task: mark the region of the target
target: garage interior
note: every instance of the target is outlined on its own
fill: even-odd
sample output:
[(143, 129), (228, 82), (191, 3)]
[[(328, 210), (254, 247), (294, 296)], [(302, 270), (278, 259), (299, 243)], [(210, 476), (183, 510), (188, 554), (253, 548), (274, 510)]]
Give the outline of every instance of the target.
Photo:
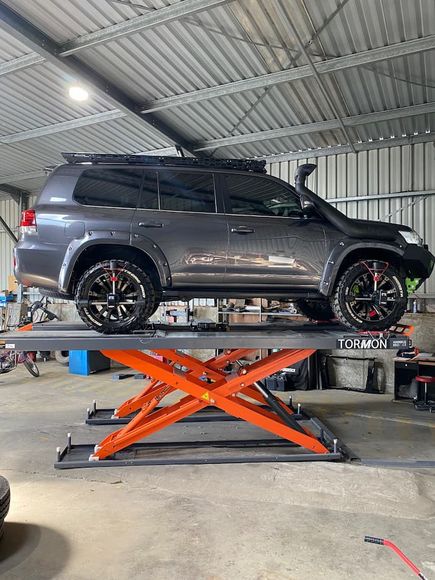
[[(17, 284), (13, 272), (13, 250), (18, 237), (21, 211), (31, 208), (52, 169), (64, 161), (62, 152), (141, 154), (265, 161), (268, 174), (294, 184), (294, 173), (301, 164), (314, 163), (318, 169), (308, 178), (308, 186), (348, 217), (404, 224), (416, 230), (435, 253), (435, 5), (433, 0), (0, 0), (0, 358), (3, 350), (49, 351), (48, 361), (37, 357), (40, 376), (35, 378), (19, 363), (13, 372), (0, 374), (0, 475), (9, 480), (11, 500), (0, 541), (0, 577), (7, 579), (84, 579), (90, 578), (280, 579), (411, 578), (412, 570), (389, 549), (364, 542), (364, 536), (374, 536), (394, 542), (416, 564), (423, 578), (435, 577), (435, 405), (414, 405), (420, 394), (416, 374), (435, 376), (435, 275), (408, 297), (407, 313), (401, 321), (420, 358), (396, 357), (399, 348), (338, 348), (337, 339), (350, 333), (337, 328), (324, 343), (316, 342), (323, 332), (303, 317), (291, 301), (195, 298), (189, 302), (164, 302), (151, 319), (168, 329), (169, 349), (178, 349), (195, 358), (196, 365), (215, 355), (214, 349), (251, 348), (256, 334), (248, 329), (248, 344), (238, 344), (230, 332), (207, 350), (208, 331), (222, 325), (298, 324), (314, 326), (314, 331), (287, 345), (279, 333), (260, 344), (256, 357), (279, 356), (273, 349), (312, 349), (316, 351), (305, 366), (263, 379), (277, 399), (293, 405), (290, 407), (299, 418), (315, 417), (322, 432), (315, 439), (329, 448), (330, 461), (275, 461), (255, 447), (246, 461), (231, 461), (234, 451), (218, 451), (219, 462), (208, 461), (207, 448), (188, 449), (199, 460), (168, 465), (169, 448), (160, 451), (154, 464), (63, 469), (64, 450), (68, 458), (68, 433), (73, 444), (97, 444), (114, 432), (114, 425), (85, 423), (95, 408), (113, 410), (134, 396), (150, 381), (135, 380), (141, 363), (122, 365), (115, 356), (99, 370), (96, 351), (140, 347), (139, 343), (101, 339), (77, 350), (84, 336), (74, 304), (54, 297), (44, 306), (61, 320), (18, 334), (15, 329), (29, 315), (29, 305), (42, 299), (38, 289)], [(250, 438), (256, 441), (265, 433), (249, 421), (177, 422), (150, 437), (151, 442), (171, 443)], [(193, 338), (173, 346), (177, 329), (191, 324)], [(86, 373), (71, 364), (81, 352), (87, 363)], [(174, 405), (177, 395), (171, 392), (163, 404)], [(174, 452), (180, 463), (186, 458), (186, 450)], [(33, 322), (45, 317), (41, 308)]]

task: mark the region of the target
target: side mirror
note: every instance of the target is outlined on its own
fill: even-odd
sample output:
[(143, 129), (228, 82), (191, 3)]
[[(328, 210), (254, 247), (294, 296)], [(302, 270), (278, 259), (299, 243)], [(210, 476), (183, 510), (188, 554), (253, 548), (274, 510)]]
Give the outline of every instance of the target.
[(301, 206), (302, 212), (305, 216), (310, 217), (315, 214), (316, 210), (314, 203), (306, 197), (302, 196), (301, 199)]

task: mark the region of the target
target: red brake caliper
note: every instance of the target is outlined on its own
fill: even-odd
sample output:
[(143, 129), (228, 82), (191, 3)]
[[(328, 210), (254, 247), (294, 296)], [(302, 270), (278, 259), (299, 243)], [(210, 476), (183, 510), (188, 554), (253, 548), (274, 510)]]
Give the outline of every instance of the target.
[[(373, 279), (374, 283), (374, 290), (376, 293), (377, 289), (377, 284), (386, 270), (389, 266), (389, 263), (385, 262), (383, 262), (385, 265), (384, 269), (380, 272), (376, 272), (374, 269), (370, 268), (370, 267), (366, 261), (362, 261), (361, 264), (362, 264), (366, 267)], [(369, 317), (372, 318), (377, 314), (376, 310), (372, 309), (369, 313)]]

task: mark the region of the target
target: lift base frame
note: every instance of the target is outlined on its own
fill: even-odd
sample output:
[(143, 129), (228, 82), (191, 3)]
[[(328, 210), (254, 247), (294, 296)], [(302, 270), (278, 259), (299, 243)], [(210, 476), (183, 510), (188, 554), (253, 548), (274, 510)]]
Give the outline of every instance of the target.
[[(120, 424), (120, 428), (96, 445), (72, 445), (70, 436), (63, 451), (59, 450), (55, 467), (60, 469), (109, 466), (243, 463), (340, 460), (350, 457), (346, 450), (320, 421), (276, 398), (260, 381), (268, 375), (312, 355), (315, 351), (311, 349), (284, 349), (245, 366), (238, 362), (255, 349), (232, 349), (204, 362), (184, 353), (173, 350), (155, 351), (164, 361), (138, 351), (102, 351), (106, 356), (156, 378), (134, 397), (127, 400), (117, 409), (97, 409), (95, 401), (87, 413), (87, 422), (93, 424)], [(215, 422), (245, 420), (281, 438), (182, 442), (138, 443), (145, 437), (178, 422)], [(160, 405), (161, 401), (177, 389), (187, 394), (181, 400), (166, 407)], [(204, 449), (215, 452), (201, 457), (198, 453), (180, 456), (180, 451)], [(242, 454), (222, 455), (222, 450), (242, 450)], [(225, 372), (229, 365), (236, 365), (238, 372)], [(296, 446), (299, 450), (295, 453), (287, 453)], [(254, 454), (246, 453), (248, 449), (254, 450)]]
[[(287, 440), (279, 439), (204, 440), (184, 442), (179, 441), (144, 443), (135, 443), (110, 458), (94, 462), (88, 460), (94, 450), (95, 444), (73, 444), (69, 435), (66, 446), (62, 449), (58, 449), (56, 462), (53, 466), (57, 469), (135, 466), (179, 465), (224, 464), (282, 462), (331, 461), (354, 461), (359, 459), (317, 417), (310, 415), (305, 408), (298, 413), (293, 414), (297, 421), (306, 421), (332, 451), (324, 454), (318, 454), (294, 452), (298, 445)], [(213, 409), (208, 409), (194, 415), (191, 422), (202, 422), (239, 421), (239, 419), (220, 413)], [(114, 409), (96, 409), (96, 422), (92, 425), (113, 424), (128, 424), (129, 418), (109, 419), (108, 414)], [(218, 450), (240, 450), (241, 454), (223, 457), (219, 455)], [(200, 457), (194, 452), (201, 449), (214, 450), (208, 454)], [(191, 450), (191, 454), (180, 457), (180, 451)], [(256, 457), (252, 452), (262, 451)], [(163, 452), (164, 458), (157, 456)], [(145, 452), (149, 457), (144, 457)]]

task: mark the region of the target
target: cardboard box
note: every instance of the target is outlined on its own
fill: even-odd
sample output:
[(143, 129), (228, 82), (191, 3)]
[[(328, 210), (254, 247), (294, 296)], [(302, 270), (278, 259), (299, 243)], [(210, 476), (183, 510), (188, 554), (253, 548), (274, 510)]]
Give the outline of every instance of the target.
[(7, 282), (8, 291), (12, 293), (17, 293), (18, 289), (18, 283), (14, 276), (12, 275), (8, 275)]

